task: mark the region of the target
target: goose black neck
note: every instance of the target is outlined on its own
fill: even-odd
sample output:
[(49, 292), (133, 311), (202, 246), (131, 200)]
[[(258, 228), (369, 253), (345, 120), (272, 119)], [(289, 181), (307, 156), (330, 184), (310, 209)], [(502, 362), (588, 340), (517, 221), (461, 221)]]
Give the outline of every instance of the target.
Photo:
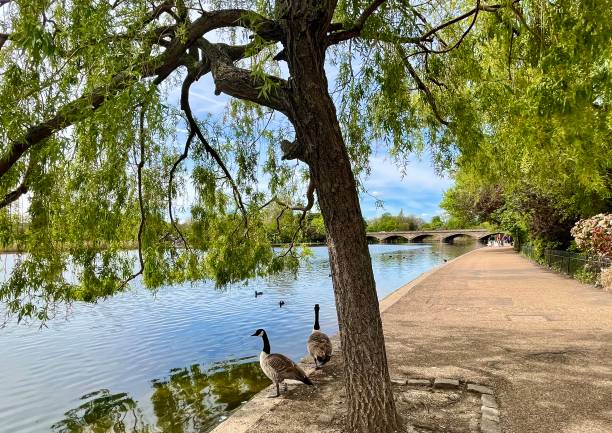
[(263, 352), (267, 354), (270, 354), (270, 345), (267, 334), (265, 332), (262, 336), (263, 341), (264, 345), (263, 348)]
[(313, 329), (315, 330), (319, 330), (320, 329), (319, 322), (319, 310), (317, 309), (315, 309), (315, 320)]

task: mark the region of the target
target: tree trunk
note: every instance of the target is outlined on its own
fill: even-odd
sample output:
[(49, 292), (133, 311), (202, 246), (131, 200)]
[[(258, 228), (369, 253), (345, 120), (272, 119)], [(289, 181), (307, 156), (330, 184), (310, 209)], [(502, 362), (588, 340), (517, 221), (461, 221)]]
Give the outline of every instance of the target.
[(398, 430), (400, 425), (395, 406), (388, 370), (381, 319), (375, 284), (355, 180), (346, 147), (340, 129), (334, 105), (328, 91), (328, 85), (324, 68), (326, 23), (322, 28), (316, 23), (327, 22), (332, 17), (320, 16), (325, 1), (303, 0), (295, 2), (286, 22), (288, 36), (285, 45), (287, 60), (291, 76), (291, 99), (290, 117), (295, 128), (297, 142), (301, 150), (300, 158), (308, 164), (316, 188), (318, 200), (327, 231), (330, 259), (344, 362), (346, 392), (348, 400), (348, 431), (358, 433), (390, 433)]
[(314, 129), (317, 133), (311, 140), (319, 140), (324, 137), (320, 147), (319, 159), (311, 161), (311, 174), (314, 179), (319, 203), (328, 235), (328, 244), (344, 362), (346, 392), (348, 397), (348, 432), (392, 432), (398, 430), (398, 421), (389, 377), (381, 318), (373, 273), (356, 186), (349, 159), (336, 122)]

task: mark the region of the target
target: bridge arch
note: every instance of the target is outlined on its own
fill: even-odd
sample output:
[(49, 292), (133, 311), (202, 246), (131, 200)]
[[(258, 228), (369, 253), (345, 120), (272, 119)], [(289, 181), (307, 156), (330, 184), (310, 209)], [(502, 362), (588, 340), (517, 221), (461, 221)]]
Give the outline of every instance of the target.
[(424, 242), (425, 240), (429, 240), (433, 241), (438, 239), (436, 237), (434, 234), (428, 233), (425, 233), (412, 237), (411, 241), (414, 242)]
[(488, 239), (489, 238), (493, 237), (499, 234), (504, 235), (505, 235), (505, 232), (499, 231), (497, 232), (492, 232), (478, 238), (479, 241), (483, 243), (486, 243)]
[(370, 243), (382, 243), (382, 240), (378, 237), (373, 235), (367, 234), (366, 235), (366, 240)]
[(389, 236), (385, 236), (385, 237), (381, 239), (381, 243), (393, 243), (394, 240), (402, 242), (410, 242), (413, 240), (412, 239), (404, 235), (400, 234), (390, 234)]
[(465, 233), (460, 232), (458, 233), (451, 233), (441, 238), (441, 242), (442, 241), (446, 243), (451, 243), (457, 238), (466, 238), (474, 240), (478, 240), (480, 239), (478, 235), (477, 234)]

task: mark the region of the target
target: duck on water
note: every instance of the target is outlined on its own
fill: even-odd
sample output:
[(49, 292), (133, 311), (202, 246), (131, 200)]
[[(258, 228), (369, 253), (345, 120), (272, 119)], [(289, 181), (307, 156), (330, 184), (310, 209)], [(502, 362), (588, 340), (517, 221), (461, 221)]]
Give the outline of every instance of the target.
[(289, 358), (284, 355), (270, 352), (270, 345), (268, 337), (264, 329), (257, 329), (252, 336), (257, 336), (262, 338), (263, 342), (263, 348), (260, 357), (260, 365), (263, 372), (276, 386), (276, 394), (269, 397), (276, 397), (280, 396), (280, 384), (287, 380), (296, 380), (308, 385), (313, 385), (313, 384), (302, 369)]

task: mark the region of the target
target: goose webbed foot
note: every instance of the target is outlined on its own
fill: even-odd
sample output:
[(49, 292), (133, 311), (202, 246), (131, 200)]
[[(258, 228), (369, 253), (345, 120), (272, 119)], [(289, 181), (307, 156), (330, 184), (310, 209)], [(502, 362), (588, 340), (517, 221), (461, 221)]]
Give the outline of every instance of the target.
[(270, 395), (269, 394), (268, 398), (276, 398), (280, 396), (280, 392), (279, 383), (276, 383), (276, 394)]

